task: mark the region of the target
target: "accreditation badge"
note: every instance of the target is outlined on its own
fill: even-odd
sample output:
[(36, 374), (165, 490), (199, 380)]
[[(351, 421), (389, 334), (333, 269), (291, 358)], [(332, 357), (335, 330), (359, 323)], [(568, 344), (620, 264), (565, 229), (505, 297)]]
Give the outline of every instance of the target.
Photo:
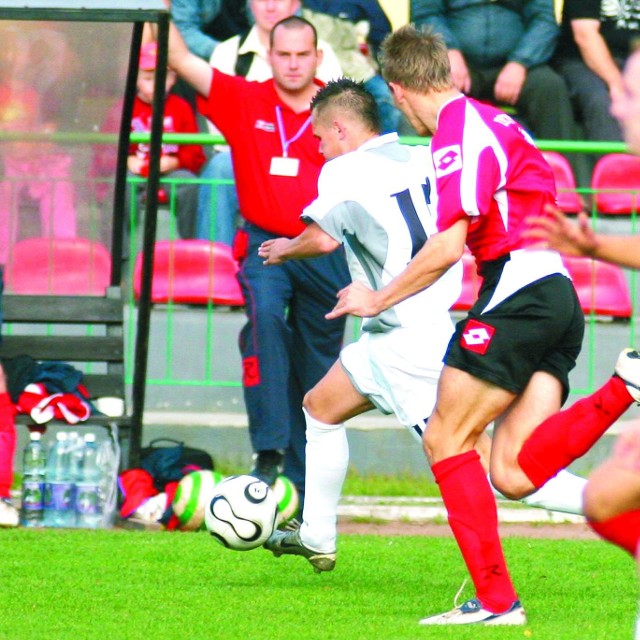
[(298, 158), (282, 157), (274, 157), (271, 159), (270, 170), (270, 174), (277, 176), (294, 177), (298, 176), (300, 162)]

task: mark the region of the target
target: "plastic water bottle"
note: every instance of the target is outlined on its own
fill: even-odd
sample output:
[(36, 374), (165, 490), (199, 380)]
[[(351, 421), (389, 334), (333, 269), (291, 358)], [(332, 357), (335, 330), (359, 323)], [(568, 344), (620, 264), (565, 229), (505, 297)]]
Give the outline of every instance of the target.
[(30, 439), (23, 452), (23, 470), (22, 493), (21, 524), (26, 527), (38, 527), (43, 525), (46, 464), (46, 452), (41, 439), (42, 434), (38, 431), (31, 431)]
[(87, 433), (84, 437), (84, 445), (79, 478), (76, 485), (76, 497), (75, 506), (77, 526), (85, 528), (100, 528), (102, 521), (102, 506), (101, 489), (102, 472), (99, 462), (95, 433)]
[[(77, 431), (70, 431), (67, 436), (67, 448), (69, 455), (69, 475), (73, 484), (72, 507), (75, 511), (75, 503), (77, 491), (77, 483), (81, 480), (82, 468), (82, 464), (84, 452), (84, 441)], [(74, 510), (74, 517), (71, 526), (77, 525), (77, 516)]]
[(68, 433), (59, 431), (56, 436), (56, 440), (51, 448), (48, 461), (45, 488), (45, 502), (44, 525), (52, 527), (70, 527), (75, 525), (74, 498), (74, 484), (71, 472), (70, 452), (68, 446)]

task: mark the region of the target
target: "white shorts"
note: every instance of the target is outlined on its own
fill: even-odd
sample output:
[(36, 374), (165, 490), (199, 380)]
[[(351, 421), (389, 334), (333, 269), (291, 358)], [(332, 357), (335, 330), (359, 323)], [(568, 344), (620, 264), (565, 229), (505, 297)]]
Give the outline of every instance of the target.
[(413, 433), (416, 438), (420, 440), (420, 433), (413, 428), (418, 425), (421, 432), (435, 405), (438, 379), (443, 365), (442, 361), (453, 330), (453, 323), (437, 327), (426, 325), (420, 328), (399, 328), (386, 333), (364, 333), (357, 342), (350, 344), (342, 350), (340, 357), (342, 365), (350, 378), (355, 388), (385, 414), (395, 414), (399, 421)]

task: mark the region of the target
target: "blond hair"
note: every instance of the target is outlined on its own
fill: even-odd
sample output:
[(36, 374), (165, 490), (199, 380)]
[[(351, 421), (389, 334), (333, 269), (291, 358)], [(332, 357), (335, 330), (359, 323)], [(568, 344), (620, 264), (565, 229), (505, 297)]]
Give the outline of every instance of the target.
[(444, 91), (454, 87), (452, 79), (447, 49), (441, 36), (429, 28), (416, 28), (413, 24), (409, 24), (388, 35), (384, 40), (381, 46), (381, 64), (383, 78), (388, 82), (397, 84), (407, 89), (420, 93), (427, 93), (431, 91)]

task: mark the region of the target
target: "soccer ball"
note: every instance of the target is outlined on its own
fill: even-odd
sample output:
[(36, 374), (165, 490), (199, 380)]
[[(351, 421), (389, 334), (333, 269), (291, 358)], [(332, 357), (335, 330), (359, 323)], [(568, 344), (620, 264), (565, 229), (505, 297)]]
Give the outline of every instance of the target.
[(275, 495), (268, 485), (253, 476), (240, 475), (227, 478), (217, 485), (205, 513), (205, 524), (207, 529), (216, 540), (227, 548), (243, 551), (253, 549), (262, 545), (272, 533), (277, 524), (278, 512), (278, 503)]
[(204, 517), (205, 509), (214, 494), (215, 486), (225, 478), (219, 472), (208, 470), (200, 470), (185, 475), (178, 484), (172, 504), (172, 509), (179, 522), (178, 528), (182, 530), (193, 531), (204, 529)]
[(294, 484), (285, 475), (279, 475), (273, 487), (273, 491), (276, 497), (278, 504), (278, 526), (283, 523), (287, 522), (293, 518), (297, 512), (299, 505), (299, 494)]

